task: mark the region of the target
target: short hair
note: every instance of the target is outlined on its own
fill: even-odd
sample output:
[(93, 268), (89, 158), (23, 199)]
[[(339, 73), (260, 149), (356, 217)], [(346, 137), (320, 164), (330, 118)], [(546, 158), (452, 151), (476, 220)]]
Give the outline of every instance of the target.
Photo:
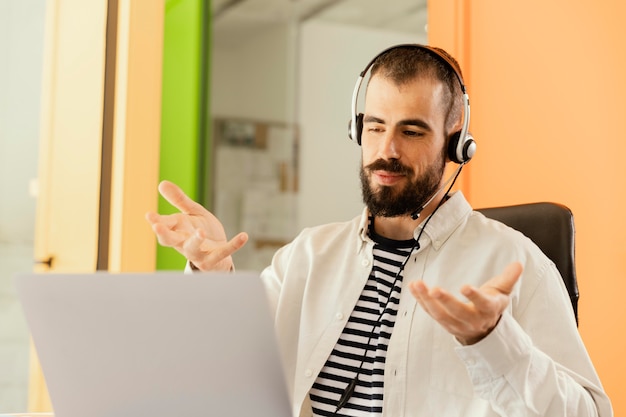
[[(398, 85), (405, 84), (419, 77), (429, 77), (442, 82), (445, 87), (443, 99), (446, 112), (444, 125), (447, 135), (452, 130), (461, 117), (463, 105), (463, 93), (461, 89), (462, 72), (457, 61), (443, 49), (435, 47), (408, 44), (391, 48), (376, 58), (370, 70), (371, 77), (379, 73), (384, 77), (389, 79)], [(449, 62), (443, 58), (437, 54), (445, 56)]]

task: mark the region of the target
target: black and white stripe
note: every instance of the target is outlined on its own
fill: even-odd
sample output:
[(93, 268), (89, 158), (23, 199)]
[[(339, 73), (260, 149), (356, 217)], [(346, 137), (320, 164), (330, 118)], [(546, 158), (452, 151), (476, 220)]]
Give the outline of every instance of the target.
[[(336, 345), (310, 391), (310, 396), (315, 416), (382, 416), (384, 368), (387, 348), (397, 314), (402, 282), (402, 268), (414, 246), (416, 240), (396, 241), (377, 236), (369, 231), (376, 243), (374, 247), (374, 262), (370, 275), (361, 295)], [(337, 405), (343, 392), (358, 373), (358, 381), (355, 389), (347, 404), (336, 413)]]

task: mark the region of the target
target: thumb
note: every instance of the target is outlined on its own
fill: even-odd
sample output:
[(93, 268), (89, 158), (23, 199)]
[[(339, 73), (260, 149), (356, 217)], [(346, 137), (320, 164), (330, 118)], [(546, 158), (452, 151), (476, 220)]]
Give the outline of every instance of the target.
[(502, 273), (485, 283), (485, 286), (493, 288), (499, 292), (508, 295), (512, 292), (514, 287), (518, 280), (521, 275), (523, 268), (520, 262), (513, 262), (505, 267)]

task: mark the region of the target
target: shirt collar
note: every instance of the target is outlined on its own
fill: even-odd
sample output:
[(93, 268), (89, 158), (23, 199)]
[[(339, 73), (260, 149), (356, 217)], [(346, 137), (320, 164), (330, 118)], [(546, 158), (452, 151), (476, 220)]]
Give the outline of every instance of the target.
[(358, 231), (360, 239), (357, 242), (357, 247), (356, 249), (357, 253), (361, 252), (365, 246), (369, 243), (374, 243), (371, 239), (368, 234), (369, 218), (369, 211), (367, 207), (363, 209), (360, 220), (359, 225)]
[[(423, 241), (425, 234), (429, 238), (435, 250), (438, 250), (473, 210), (461, 191), (456, 191), (450, 194), (450, 198), (435, 211), (427, 225), (421, 238)], [(362, 212), (358, 230), (360, 239), (356, 252), (360, 252), (365, 245), (372, 242), (368, 234), (369, 212), (366, 207)], [(424, 221), (414, 230), (414, 238), (417, 238), (422, 228), (426, 221)], [(424, 247), (425, 242), (420, 242), (420, 246)]]
[[(428, 222), (422, 236), (422, 240), (424, 235), (428, 236), (435, 250), (439, 249), (459, 226), (463, 223), (472, 211), (472, 208), (461, 191), (457, 191), (451, 193), (449, 199), (437, 209)], [(416, 229), (414, 233), (416, 239), (421, 229), (426, 222), (425, 220)], [(420, 242), (423, 248), (425, 242)]]

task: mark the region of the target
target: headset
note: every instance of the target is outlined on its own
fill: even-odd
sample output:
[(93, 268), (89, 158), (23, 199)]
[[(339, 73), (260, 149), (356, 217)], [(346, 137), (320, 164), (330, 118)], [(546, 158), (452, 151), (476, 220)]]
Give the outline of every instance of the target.
[(400, 44), (388, 48), (382, 51), (371, 60), (360, 74), (355, 85), (351, 105), (351, 113), (352, 117), (349, 123), (349, 128), (348, 137), (360, 146), (363, 127), (363, 113), (357, 113), (357, 105), (359, 92), (364, 78), (377, 59), (386, 53), (394, 49), (410, 47), (426, 51), (435, 57), (454, 73), (459, 82), (462, 94), (463, 104), (463, 121), (461, 130), (453, 133), (448, 139), (448, 156), (451, 161), (463, 165), (468, 162), (474, 155), (476, 151), (476, 142), (469, 132), (470, 112), (469, 98), (461, 74), (456, 68), (455, 64), (446, 56), (435, 49), (425, 45), (417, 44)]

